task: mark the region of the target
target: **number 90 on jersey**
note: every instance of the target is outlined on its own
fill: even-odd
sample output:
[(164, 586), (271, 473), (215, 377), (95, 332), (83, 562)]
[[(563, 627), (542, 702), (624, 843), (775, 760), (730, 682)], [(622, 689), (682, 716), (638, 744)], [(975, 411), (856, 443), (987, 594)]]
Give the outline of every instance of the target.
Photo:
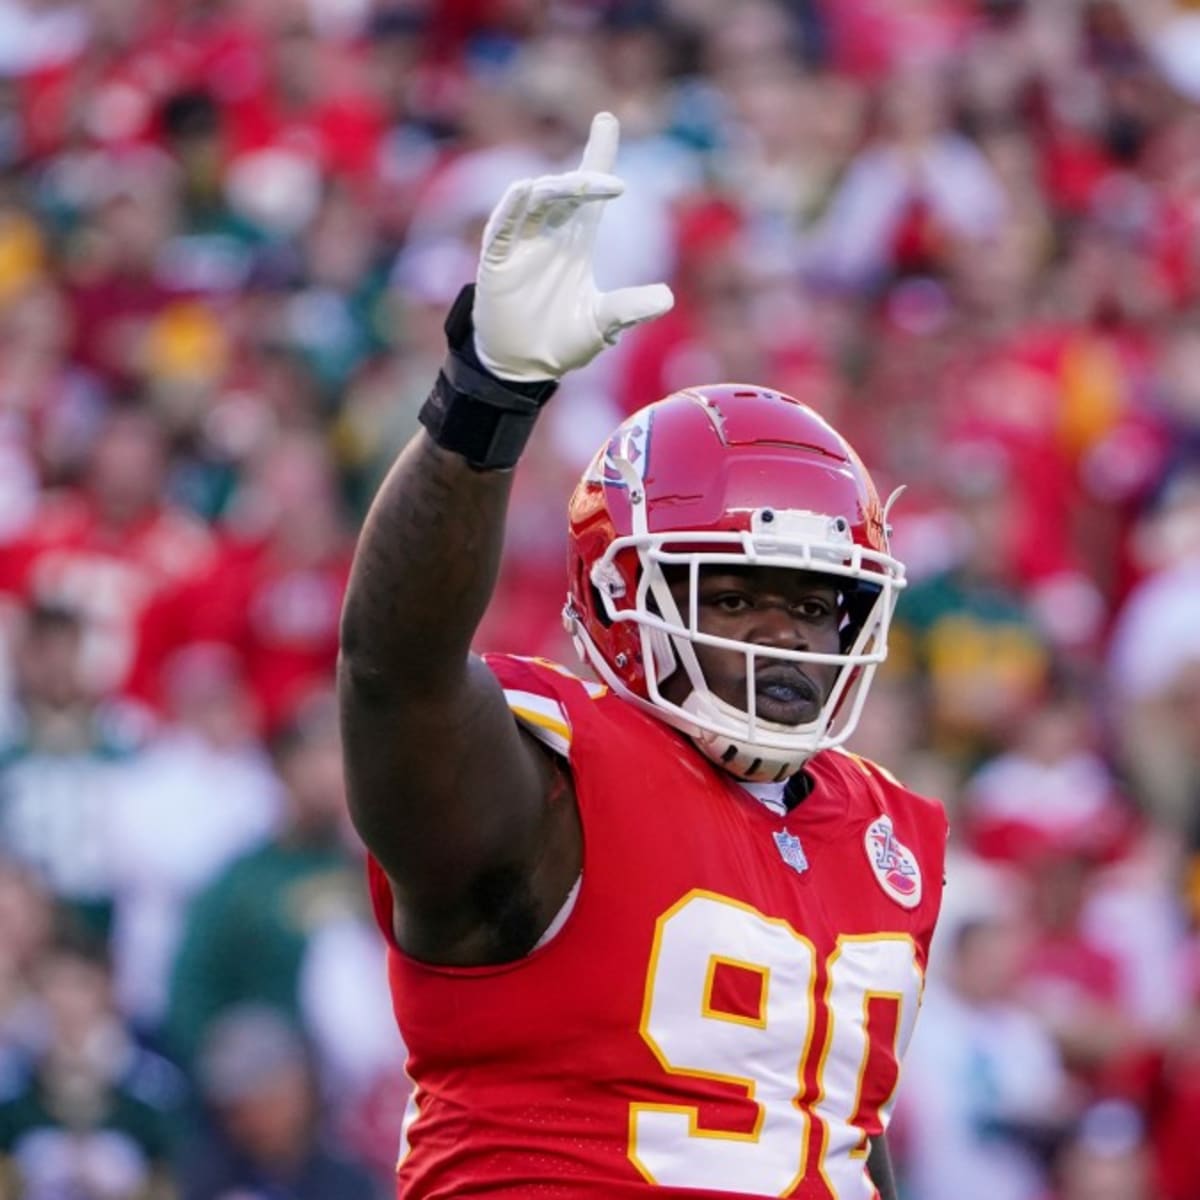
[[(914, 942), (907, 934), (842, 935), (822, 964), (814, 944), (782, 919), (768, 917), (746, 904), (699, 889), (688, 894), (658, 919), (646, 984), (640, 1033), (667, 1074), (732, 1084), (755, 1108), (748, 1127), (736, 1130), (703, 1125), (700, 1105), (633, 1102), (631, 1106), (629, 1157), (647, 1181), (662, 1186), (786, 1197), (814, 1170), (833, 1200), (866, 1200), (876, 1193), (866, 1173), (866, 1131), (888, 1116), (898, 1076), (897, 1064), (914, 1027), (923, 980)], [(867, 1068), (890, 1072), (883, 1091), (864, 1103)], [(871, 1052), (878, 1024), (890, 1034), (882, 1054)], [(731, 980), (737, 1004), (723, 1003), (716, 993)], [(893, 1006), (893, 1020), (879, 1021), (879, 1002)]]

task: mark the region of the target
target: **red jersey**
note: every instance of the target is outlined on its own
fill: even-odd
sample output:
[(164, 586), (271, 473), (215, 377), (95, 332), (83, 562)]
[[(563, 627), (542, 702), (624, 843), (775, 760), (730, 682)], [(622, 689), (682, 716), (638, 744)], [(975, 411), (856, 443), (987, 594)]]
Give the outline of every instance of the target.
[(489, 657), (517, 719), (570, 760), (584, 834), (582, 878), (573, 907), (555, 934), (519, 962), (459, 969), (422, 964), (399, 951), (390, 935), (392, 900), (384, 872), (371, 862), (374, 911), (389, 940), (389, 977), (414, 1089), (404, 1124), (397, 1182), (403, 1200), (446, 1200), (474, 1196), (537, 1197), (549, 1200), (771, 1196), (823, 1200), (867, 1200), (878, 1195), (866, 1172), (867, 1137), (883, 1131), (894, 1099), (899, 1061), (917, 1016), (928, 948), (940, 900), (946, 823), (941, 807), (907, 791), (880, 769), (849, 754), (829, 750), (810, 759), (811, 793), (789, 813), (775, 812), (705, 758), (685, 737), (604, 689), (539, 660)]

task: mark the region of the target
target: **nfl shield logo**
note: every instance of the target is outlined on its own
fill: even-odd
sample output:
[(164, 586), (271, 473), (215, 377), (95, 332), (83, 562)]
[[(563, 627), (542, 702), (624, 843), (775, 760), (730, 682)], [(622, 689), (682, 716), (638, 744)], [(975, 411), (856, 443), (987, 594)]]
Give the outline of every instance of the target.
[(807, 870), (809, 865), (800, 840), (797, 836), (781, 830), (773, 832), (773, 838), (784, 862), (799, 874)]

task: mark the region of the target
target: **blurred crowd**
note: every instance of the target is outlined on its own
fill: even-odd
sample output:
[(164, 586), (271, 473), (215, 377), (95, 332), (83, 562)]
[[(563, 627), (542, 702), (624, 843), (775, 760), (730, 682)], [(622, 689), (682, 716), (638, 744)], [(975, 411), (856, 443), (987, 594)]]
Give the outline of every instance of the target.
[(908, 487), (893, 510), (897, 550), (910, 569), (887, 669), (853, 746), (948, 805), (953, 829), (945, 911), (891, 1140), (908, 1200), (1195, 1200), (1200, 1190), (1200, 309), (1200, 5), (1181, 0), (143, 0), (0, 0), (0, 1197), (30, 1200), (348, 1200), (386, 1196), (407, 1086), (342, 790), (331, 688), (338, 615), (357, 521), (415, 419), (443, 352), (441, 319), (472, 269), (483, 220), (510, 180), (573, 165), (595, 110), (620, 116), (625, 192), (601, 226), (600, 286), (670, 280), (678, 306), (563, 385), (519, 471), (501, 586), (477, 645), (575, 661), (561, 628), (566, 495), (609, 427), (631, 410), (689, 382), (759, 381), (807, 400), (850, 437), (885, 491)]

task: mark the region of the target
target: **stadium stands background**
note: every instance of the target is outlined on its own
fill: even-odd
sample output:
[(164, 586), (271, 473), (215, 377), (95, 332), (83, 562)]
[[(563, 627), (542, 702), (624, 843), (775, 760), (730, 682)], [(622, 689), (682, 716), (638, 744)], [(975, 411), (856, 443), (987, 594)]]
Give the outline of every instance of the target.
[(1200, 1156), (1200, 393), (1200, 5), (1166, 0), (169, 0), (0, 0), (0, 1162), (26, 1199), (147, 1197), (260, 1197), (282, 1179), (296, 1197), (386, 1196), (407, 1087), (341, 788), (331, 691), (338, 612), (358, 520), (415, 418), (442, 355), (442, 315), (472, 268), (483, 221), (509, 180), (570, 165), (598, 108), (620, 116), (626, 195), (605, 216), (598, 259), (602, 287), (669, 279), (678, 307), (566, 382), (541, 424), (518, 477), (502, 581), (477, 646), (575, 660), (561, 627), (566, 495), (611, 425), (676, 386), (727, 379), (764, 382), (810, 402), (851, 438), (885, 492), (906, 485), (893, 511), (897, 552), (910, 566), (890, 660), (852, 747), (947, 804), (953, 828), (944, 917), (892, 1139), (907, 1200), (1195, 1200)]

